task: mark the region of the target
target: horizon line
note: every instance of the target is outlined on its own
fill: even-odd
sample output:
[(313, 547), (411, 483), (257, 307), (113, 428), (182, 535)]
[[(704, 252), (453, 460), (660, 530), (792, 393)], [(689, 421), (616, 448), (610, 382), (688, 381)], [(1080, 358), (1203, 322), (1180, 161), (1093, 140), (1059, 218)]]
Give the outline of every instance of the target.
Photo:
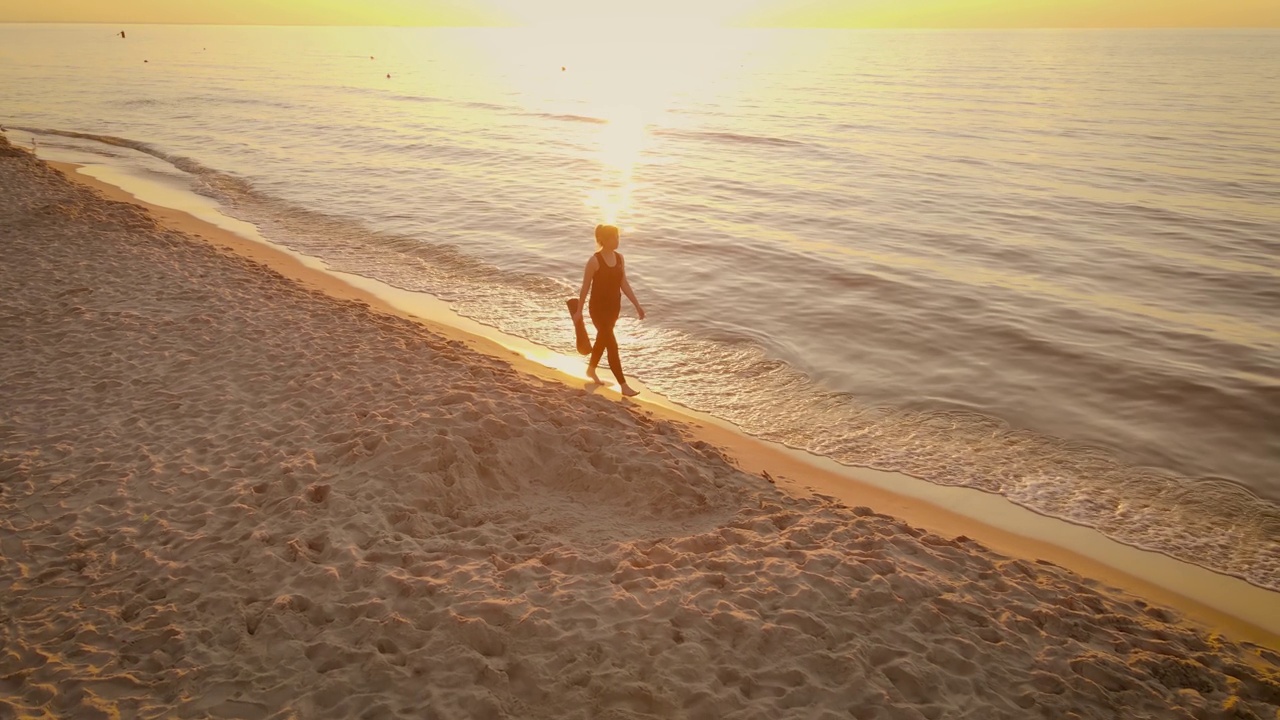
[[(765, 25), (726, 24), (709, 27), (720, 29), (775, 30), (857, 30), (880, 31), (909, 30), (966, 31), (1123, 30), (1278, 30), (1280, 25), (1059, 25), (1033, 26), (941, 26), (919, 25), (884, 26), (836, 25)], [(457, 24), (383, 24), (371, 23), (349, 24), (325, 23), (252, 23), (133, 21), (78, 21), (72, 20), (10, 21), (0, 20), (0, 25), (32, 25), (169, 26), (251, 27), (419, 28), (490, 29), (520, 29), (541, 27), (536, 25), (502, 24), (461, 25)], [(689, 27), (707, 29), (705, 25), (693, 25)]]

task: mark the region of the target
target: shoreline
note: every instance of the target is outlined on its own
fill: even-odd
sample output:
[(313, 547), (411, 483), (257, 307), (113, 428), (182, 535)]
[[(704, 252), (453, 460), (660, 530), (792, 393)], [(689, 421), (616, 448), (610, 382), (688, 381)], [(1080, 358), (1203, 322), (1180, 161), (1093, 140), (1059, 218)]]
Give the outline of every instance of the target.
[[(834, 499), (850, 507), (867, 506), (915, 526), (946, 536), (965, 536), (1009, 557), (1052, 563), (1077, 573), (1088, 580), (1179, 610), (1188, 622), (1241, 641), (1280, 651), (1280, 619), (1267, 612), (1280, 595), (1235, 579), (1158, 554), (1115, 543), (1093, 530), (1037, 515), (996, 496), (970, 489), (941, 487), (913, 478), (930, 497), (912, 497), (890, 489), (907, 476), (852, 467), (754, 438), (720, 421), (644, 394), (637, 404), (663, 418), (690, 426), (696, 438), (724, 449), (741, 469), (756, 475), (768, 471), (780, 488), (796, 496), (818, 495)], [(185, 211), (146, 201), (121, 187), (83, 172), (77, 164), (44, 160), (71, 181), (93, 188), (109, 198), (142, 206), (167, 227), (199, 237), (213, 245), (248, 258), (306, 286), (341, 299), (359, 302), (378, 312), (410, 320), (475, 351), (507, 362), (522, 373), (575, 388), (585, 388), (586, 380), (572, 375), (575, 364), (544, 357), (535, 360), (536, 348), (512, 349), (493, 336), (498, 333), (472, 322), (469, 329), (449, 312), (445, 304), (419, 294), (396, 291), (369, 280), (326, 270), (321, 263), (276, 246), (258, 236), (252, 225), (234, 220), (225, 228)], [(1017, 512), (1034, 517), (1019, 516), (1017, 526), (1042, 535), (1035, 538), (976, 518), (984, 512), (998, 519)], [(1119, 556), (1131, 567), (1143, 566), (1165, 583), (1142, 577), (1097, 559), (1097, 555)], [(968, 512), (955, 512), (939, 504), (938, 497)], [(1179, 585), (1191, 587), (1200, 598), (1177, 591)]]
[(1005, 556), (972, 539), (936, 534), (869, 507), (866, 487), (850, 503), (814, 490), (816, 473), (773, 484), (740, 466), (785, 455), (731, 456), (712, 442), (715, 426), (574, 387), (547, 371), (529, 374), (512, 353), (488, 354), (358, 298), (342, 299), (165, 223), (141, 205), (110, 199), (0, 139), (0, 246), (23, 262), (1, 265), (0, 375), (6, 390), (0, 421), (0, 682), (0, 715), (73, 717), (398, 718), (785, 718), (1270, 717), (1280, 711), (1280, 653), (1209, 630), (1188, 616), (1055, 565)]

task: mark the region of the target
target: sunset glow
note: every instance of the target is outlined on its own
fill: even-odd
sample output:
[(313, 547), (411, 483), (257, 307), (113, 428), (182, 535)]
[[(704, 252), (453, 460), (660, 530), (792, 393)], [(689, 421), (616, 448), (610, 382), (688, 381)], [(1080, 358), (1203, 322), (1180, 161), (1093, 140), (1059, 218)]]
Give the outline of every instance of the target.
[(1059, 0), (704, 0), (700, 2), (654, 0), (644, 3), (609, 0), (376, 0), (360, 3), (337, 0), (225, 0), (221, 2), (170, 3), (159, 0), (122, 0), (113, 4), (88, 0), (51, 0), (39, 3), (9, 3), (0, 8), (0, 22), (74, 22), (345, 25), (553, 26), (564, 28), (627, 29), (713, 26), (898, 28), (1121, 27), (1280, 27), (1280, 4), (1271, 0), (1235, 0), (1225, 3), (1207, 3), (1200, 0), (1132, 0), (1108, 3)]

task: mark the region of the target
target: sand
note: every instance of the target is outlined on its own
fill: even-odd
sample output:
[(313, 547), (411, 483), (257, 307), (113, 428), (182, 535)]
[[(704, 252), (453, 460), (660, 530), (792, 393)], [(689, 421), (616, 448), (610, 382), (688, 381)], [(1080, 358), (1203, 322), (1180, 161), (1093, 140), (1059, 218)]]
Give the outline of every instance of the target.
[(159, 223), (150, 213), (71, 182), (22, 151), (0, 148), (0, 565), (0, 717), (431, 718), (777, 718), (1276, 717), (1280, 710), (1280, 655), (1206, 631), (1158, 605), (1102, 587), (1058, 566), (1002, 556), (971, 540), (929, 533), (866, 507), (787, 491), (749, 472), (684, 426), (631, 403), (530, 375), (424, 325), (324, 291)]

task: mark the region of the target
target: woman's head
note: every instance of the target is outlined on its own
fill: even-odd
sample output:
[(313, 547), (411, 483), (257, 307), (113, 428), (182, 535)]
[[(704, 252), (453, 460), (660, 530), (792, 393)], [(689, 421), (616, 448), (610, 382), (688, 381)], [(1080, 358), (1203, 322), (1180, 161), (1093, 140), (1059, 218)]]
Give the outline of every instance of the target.
[(595, 237), (598, 247), (603, 250), (608, 250), (612, 251), (616, 250), (619, 244), (619, 230), (616, 226), (600, 224), (595, 227)]

